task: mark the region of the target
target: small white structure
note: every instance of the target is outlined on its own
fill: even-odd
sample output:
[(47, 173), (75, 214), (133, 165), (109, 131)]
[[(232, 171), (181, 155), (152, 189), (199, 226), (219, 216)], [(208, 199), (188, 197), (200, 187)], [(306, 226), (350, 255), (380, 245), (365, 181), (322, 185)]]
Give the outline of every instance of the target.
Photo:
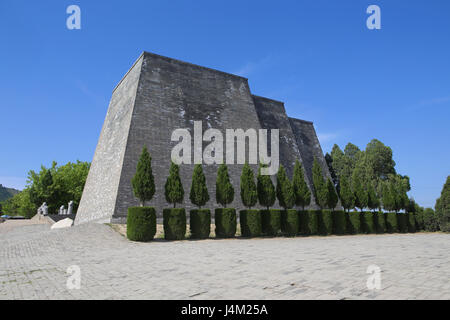
[(70, 201), (68, 205), (68, 208), (67, 215), (71, 215), (73, 212), (73, 201)]
[(65, 219), (59, 221), (55, 223), (51, 226), (51, 229), (55, 229), (66, 228), (71, 227), (73, 224), (73, 220), (69, 218), (65, 218)]
[(37, 214), (46, 215), (48, 215), (48, 207), (45, 201), (38, 209), (37, 212)]

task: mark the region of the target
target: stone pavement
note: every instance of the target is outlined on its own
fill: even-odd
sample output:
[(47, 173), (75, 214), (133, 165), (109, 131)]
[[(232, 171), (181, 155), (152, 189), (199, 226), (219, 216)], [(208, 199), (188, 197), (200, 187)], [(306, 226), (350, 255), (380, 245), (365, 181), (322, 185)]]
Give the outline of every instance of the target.
[[(433, 233), (315, 237), (214, 240), (167, 242), (160, 240), (149, 243), (137, 243), (129, 241), (106, 225), (98, 224), (86, 224), (67, 229), (51, 230), (49, 225), (39, 224), (0, 230), (0, 299), (450, 299), (450, 234)], [(369, 265), (378, 265), (381, 269), (381, 290), (369, 290), (365, 284), (369, 276), (366, 272)], [(68, 289), (66, 285), (69, 274), (67, 268), (74, 265), (79, 266), (81, 273), (81, 289)]]

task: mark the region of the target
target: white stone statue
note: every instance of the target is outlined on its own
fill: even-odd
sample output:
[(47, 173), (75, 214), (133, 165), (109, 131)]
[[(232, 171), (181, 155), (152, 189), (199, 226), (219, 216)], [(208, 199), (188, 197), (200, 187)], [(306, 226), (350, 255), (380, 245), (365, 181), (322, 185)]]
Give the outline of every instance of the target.
[(59, 215), (64, 215), (64, 205), (62, 205), (59, 210), (59, 214), (58, 212)]
[(48, 214), (48, 207), (45, 201), (37, 210), (37, 214), (46, 215)]
[(67, 215), (71, 215), (73, 212), (73, 201), (70, 201), (68, 205), (68, 208)]

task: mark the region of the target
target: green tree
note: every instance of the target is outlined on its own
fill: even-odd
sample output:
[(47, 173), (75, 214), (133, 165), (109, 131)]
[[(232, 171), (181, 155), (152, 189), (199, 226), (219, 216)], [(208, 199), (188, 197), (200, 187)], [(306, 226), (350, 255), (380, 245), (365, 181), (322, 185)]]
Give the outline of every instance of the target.
[(354, 195), (347, 177), (343, 176), (340, 182), (341, 183), (340, 194), (341, 203), (345, 210), (349, 211), (354, 208)]
[(53, 169), (53, 190), (55, 194), (55, 203), (58, 208), (62, 205), (66, 205), (73, 200), (74, 210), (76, 212), (80, 202), (84, 187), (90, 167), (90, 162), (82, 162), (77, 160), (75, 163), (69, 162), (67, 164), (60, 166), (55, 166)]
[(391, 194), (393, 198), (394, 202), (394, 206), (393, 211), (398, 212), (403, 209), (406, 209), (409, 199), (407, 195), (407, 192), (409, 188), (409, 179), (407, 176), (395, 175), (390, 175), (391, 185)]
[(327, 205), (327, 199), (328, 191), (321, 167), (316, 157), (314, 159), (312, 171), (313, 185), (313, 190), (314, 196), (316, 200), (317, 205), (322, 209), (326, 207)]
[(353, 168), (355, 167), (357, 162), (362, 154), (362, 151), (355, 145), (351, 143), (348, 143), (345, 148), (344, 151), (344, 153), (348, 160), (351, 167)]
[(388, 180), (382, 183), (382, 201), (384, 210), (389, 211), (391, 211), (390, 212), (395, 210), (395, 189), (393, 185), (392, 181)]
[(33, 171), (30, 171), (28, 180), (28, 184), (32, 183), (31, 184), (30, 192), (31, 200), (38, 208), (43, 202), (47, 202), (50, 212), (57, 207), (54, 201), (57, 197), (55, 195), (55, 189), (53, 186), (53, 176), (51, 171), (55, 169), (56, 165), (56, 162), (53, 162), (51, 170), (41, 166), (41, 170), (38, 174)]
[(441, 192), (440, 198), (436, 202), (435, 207), (438, 219), (440, 230), (446, 232), (450, 232), (450, 176), (448, 176)]
[(172, 162), (169, 171), (169, 175), (166, 181), (165, 188), (165, 197), (167, 202), (173, 204), (174, 209), (177, 203), (182, 203), (184, 199), (184, 191), (183, 187), (179, 173), (179, 166)]
[(240, 180), (240, 192), (241, 198), (243, 205), (249, 208), (253, 207), (257, 201), (257, 188), (254, 179), (254, 175), (253, 171), (249, 165), (245, 163), (242, 169)]
[(292, 208), (295, 200), (294, 191), (292, 184), (286, 174), (284, 167), (280, 164), (277, 176), (276, 195), (280, 205), (282, 207), (286, 210)]
[(375, 190), (375, 188), (372, 182), (368, 182), (368, 200), (367, 205), (368, 203), (368, 208), (375, 211), (377, 209), (380, 207), (380, 200)]
[(424, 227), (426, 231), (434, 232), (439, 230), (439, 220), (435, 212), (432, 208), (426, 208), (423, 213)]
[(354, 201), (355, 207), (359, 208), (361, 211), (368, 206), (368, 193), (366, 188), (365, 169), (363, 165), (359, 165), (353, 170), (352, 177), (352, 185), (354, 196)]
[(207, 188), (205, 176), (203, 172), (202, 165), (197, 163), (194, 168), (190, 193), (190, 199), (192, 203), (196, 205), (200, 208), (206, 204), (209, 200), (209, 196)]
[(234, 189), (231, 183), (226, 164), (222, 163), (219, 167), (216, 182), (216, 201), (220, 204), (225, 208), (227, 204), (232, 203), (234, 199)]
[(334, 144), (330, 156), (331, 156), (333, 169), (335, 170), (338, 181), (342, 176), (346, 176), (348, 179), (348, 174), (344, 174), (345, 162), (345, 157), (344, 153), (337, 144)]
[(332, 156), (328, 153), (326, 153), (325, 158), (325, 160), (327, 164), (333, 184), (335, 185), (338, 190), (339, 188), (339, 180), (336, 171), (334, 167), (333, 160)]
[(276, 198), (275, 188), (272, 181), (271, 176), (267, 175), (261, 175), (261, 168), (267, 167), (267, 165), (263, 164), (258, 168), (257, 183), (257, 193), (259, 202), (261, 206), (265, 206), (268, 211), (270, 207), (274, 205)]
[(137, 166), (136, 173), (132, 179), (132, 184), (134, 195), (140, 200), (141, 206), (145, 206), (145, 202), (151, 200), (154, 195), (155, 191), (154, 177), (152, 173), (151, 162), (152, 159), (146, 147), (144, 146), (139, 160)]
[(338, 196), (335, 189), (334, 185), (331, 179), (329, 178), (328, 177), (326, 186), (327, 188), (327, 207), (332, 210), (334, 210), (338, 202)]
[(311, 192), (306, 182), (302, 165), (297, 159), (294, 166), (293, 181), (293, 185), (295, 200), (295, 205), (302, 207), (303, 212), (305, 207), (306, 206), (310, 205), (311, 199)]
[(393, 156), (392, 149), (384, 145), (383, 143), (376, 139), (372, 139), (367, 145), (365, 151), (365, 155), (367, 159), (367, 162), (370, 167), (373, 174), (372, 178), (375, 180), (377, 179), (386, 180), (390, 174), (396, 174), (395, 169), (395, 161), (393, 160)]

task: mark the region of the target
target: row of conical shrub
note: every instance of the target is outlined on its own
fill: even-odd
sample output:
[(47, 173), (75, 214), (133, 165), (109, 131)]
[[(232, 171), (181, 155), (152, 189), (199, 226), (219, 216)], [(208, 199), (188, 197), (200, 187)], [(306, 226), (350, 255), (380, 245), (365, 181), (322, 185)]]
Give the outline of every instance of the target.
[[(243, 205), (248, 208), (239, 212), (241, 235), (245, 237), (270, 236), (284, 235), (288, 236), (316, 234), (333, 234), (358, 233), (367, 226), (368, 233), (378, 224), (393, 226), (389, 214), (382, 216), (384, 221), (375, 223), (374, 213), (349, 213), (328, 210), (308, 211), (303, 209), (311, 203), (311, 192), (305, 180), (303, 169), (299, 161), (296, 161), (292, 181), (287, 177), (284, 167), (280, 166), (276, 178), (275, 187), (270, 176), (261, 174), (262, 164), (259, 168), (256, 184), (253, 171), (247, 163), (243, 166), (240, 181), (240, 194)], [(146, 202), (151, 200), (155, 192), (154, 180), (151, 167), (151, 157), (144, 146), (132, 184), (134, 193), (141, 203), (141, 207), (132, 207), (128, 209), (127, 228), (127, 235), (130, 240), (139, 241), (148, 241), (154, 238), (156, 231), (156, 213), (154, 208), (145, 206)], [(182, 204), (184, 200), (184, 192), (179, 173), (179, 166), (172, 162), (165, 186), (165, 199), (173, 208), (163, 209), (164, 238), (168, 240), (180, 240), (186, 237), (186, 213), (184, 208), (177, 208), (176, 204)], [(216, 182), (216, 202), (224, 207), (215, 209), (214, 216), (216, 237), (222, 238), (235, 237), (237, 221), (236, 209), (227, 207), (234, 199), (234, 189), (229, 177), (227, 166), (223, 164), (219, 166)], [(195, 239), (204, 239), (209, 237), (211, 232), (211, 213), (209, 209), (201, 209), (210, 200), (202, 165), (195, 165), (189, 197), (192, 204), (199, 208), (190, 211), (190, 236)], [(313, 193), (320, 207), (334, 208), (338, 201), (334, 186), (324, 179), (319, 165), (315, 160), (313, 168)], [(270, 209), (275, 204), (276, 198), (283, 210)], [(251, 210), (258, 203), (267, 209), (263, 210)], [(396, 232), (397, 220), (394, 227), (387, 231)], [(302, 210), (291, 209), (295, 206), (302, 208)]]

